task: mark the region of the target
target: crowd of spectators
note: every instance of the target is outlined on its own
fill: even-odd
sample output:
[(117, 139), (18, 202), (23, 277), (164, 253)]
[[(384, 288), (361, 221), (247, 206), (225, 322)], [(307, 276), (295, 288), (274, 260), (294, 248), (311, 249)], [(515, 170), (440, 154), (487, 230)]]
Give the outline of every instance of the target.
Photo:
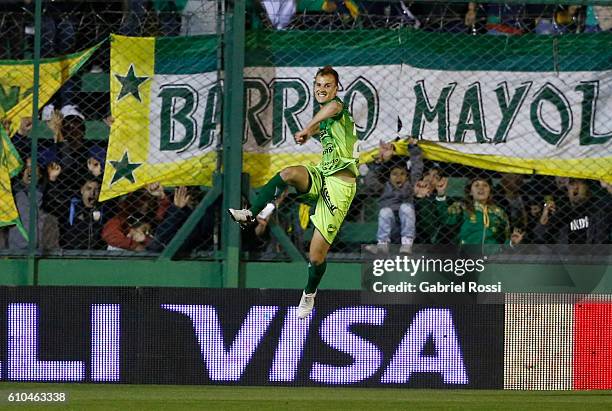
[[(378, 198), (377, 243), (366, 249), (372, 252), (387, 252), (390, 244), (399, 243), (401, 252), (410, 253), (414, 244), (450, 244), (463, 245), (486, 244), (609, 244), (612, 239), (612, 184), (578, 179), (488, 172), (473, 169), (459, 174), (454, 168), (425, 160), (416, 141), (410, 138), (408, 156), (399, 156), (382, 149), (378, 160), (361, 167), (360, 190), (371, 198)], [(98, 203), (104, 157), (104, 148), (86, 141), (69, 146), (79, 150), (66, 150), (63, 143), (82, 139), (81, 119), (75, 107), (54, 113), (48, 123), (57, 133), (54, 141), (39, 146), (38, 187), (36, 192), (38, 248), (45, 251), (64, 250), (99, 250), (129, 252), (161, 252), (188, 218), (203, 193), (195, 187), (176, 187), (171, 191), (156, 183), (108, 202)], [(275, 257), (283, 252), (269, 231), (271, 219), (288, 233), (301, 225), (286, 220), (297, 215), (286, 211), (302, 207), (294, 202), (297, 193), (290, 194), (286, 191), (257, 218), (257, 224), (242, 232), (244, 251)], [(14, 141), (25, 162), (22, 172), (13, 182), (15, 200), (25, 231), (29, 229), (30, 181), (33, 172), (29, 156), (30, 119), (24, 119)], [(216, 241), (220, 204), (218, 199), (193, 228), (178, 254), (185, 256), (194, 251), (212, 250)], [(17, 226), (0, 230), (0, 248), (27, 249), (27, 242)], [(448, 194), (449, 180), (457, 180), (464, 184), (462, 196)], [(358, 195), (352, 207), (358, 209), (365, 206)]]
[(506, 3), (502, 2), (446, 2), (408, 1), (308, 0), (290, 1), (263, 0), (253, 3), (253, 12), (250, 21), (251, 26), (255, 28), (267, 25), (276, 29), (374, 28), (393, 28), (408, 26), (424, 30), (456, 33), (517, 35), (530, 32), (541, 34), (554, 34), (605, 31), (612, 29), (612, 9), (607, 6), (585, 6), (571, 5)]
[[(365, 207), (365, 198), (378, 198), (376, 243), (368, 247), (371, 252), (386, 252), (391, 243), (401, 244), (400, 252), (410, 253), (414, 244), (454, 244), (461, 245), (484, 244), (607, 244), (611, 242), (612, 184), (569, 178), (491, 172), (434, 163), (424, 160), (417, 141), (411, 138), (406, 141), (408, 152), (406, 156), (396, 155), (394, 142), (382, 143), (375, 161), (361, 166), (360, 189), (351, 209), (358, 210)], [(37, 204), (37, 247), (41, 250), (104, 250), (128, 252), (161, 252), (188, 218), (203, 193), (196, 188), (178, 187), (171, 191), (156, 183), (113, 200), (100, 203), (98, 199), (105, 160), (105, 142), (84, 139), (84, 118), (76, 106), (66, 106), (59, 110), (47, 106), (42, 113), (42, 118), (53, 134), (53, 139), (39, 142), (38, 156), (36, 201), (30, 201), (29, 186), (33, 172), (30, 159), (31, 118), (23, 118), (13, 142), (25, 165), (21, 173), (13, 182), (14, 197), (25, 231), (30, 227), (30, 203)], [(256, 225), (242, 233), (244, 251), (275, 256), (282, 252), (270, 231), (269, 221), (273, 220), (288, 233), (309, 229), (308, 218), (296, 225), (293, 220), (301, 219), (302, 206), (296, 204), (297, 193), (284, 192), (258, 216)], [(187, 255), (193, 251), (210, 250), (219, 242), (217, 234), (220, 204), (218, 199), (194, 227), (178, 254)], [(0, 248), (27, 249), (27, 242), (18, 227), (0, 229)], [(450, 180), (463, 184), (463, 195), (447, 194)], [(297, 236), (299, 242), (304, 242), (304, 236)], [(301, 212), (286, 212), (290, 208)]]
[[(376, 243), (369, 250), (384, 253), (392, 243), (400, 244), (402, 252), (410, 253), (414, 244), (530, 244), (553, 243), (576, 244), (602, 244), (611, 242), (612, 187), (604, 182), (487, 172), (437, 164), (424, 160), (416, 141), (410, 139), (408, 157), (396, 156), (391, 143), (381, 143), (380, 158), (362, 169), (360, 190), (350, 213), (364, 216), (364, 196), (378, 199)], [(37, 171), (32, 170), (30, 158), (31, 119), (23, 118), (13, 142), (26, 166), (13, 182), (14, 197), (24, 228), (28, 231), (30, 203), (37, 205), (37, 247), (42, 250), (84, 250), (161, 253), (188, 218), (203, 193), (199, 189), (186, 187), (166, 188), (156, 183), (112, 201), (98, 202), (106, 154), (106, 142), (85, 139), (85, 118), (75, 95), (75, 84), (69, 80), (40, 115), (54, 138), (39, 143)], [(408, 26), (431, 31), (499, 35), (518, 35), (529, 32), (545, 35), (612, 30), (612, 8), (601, 6), (511, 5), (500, 3), (389, 2), (345, 0), (301, 1), (271, 1), (249, 2), (249, 27), (272, 27), (278, 29), (317, 29), (331, 21), (366, 28)], [(42, 49), (43, 57), (65, 54), (96, 43), (112, 32), (134, 35), (169, 35), (209, 33), (216, 31), (216, 21), (198, 18), (204, 9), (216, 3), (208, 0), (129, 0), (109, 1), (43, 0)], [(271, 224), (278, 224), (301, 249), (307, 241), (309, 207), (296, 204), (297, 194), (285, 192), (266, 214), (258, 216), (256, 225), (242, 233), (244, 251), (273, 256), (283, 252), (271, 232)], [(33, 32), (33, 0), (4, 0), (0, 5), (0, 58), (22, 59), (26, 57)], [(179, 255), (212, 249), (219, 244), (220, 200), (208, 208), (179, 251)], [(0, 229), (0, 248), (27, 249), (27, 243), (19, 227)], [(462, 197), (448, 194), (449, 181), (458, 181), (464, 185)], [(36, 200), (30, 201), (29, 182), (34, 171), (38, 177)], [(348, 217), (347, 222), (363, 223), (367, 221)], [(320, 16), (333, 16), (334, 20), (321, 20)]]
[[(210, 34), (217, 31), (217, 9), (215, 0), (88, 0), (42, 0), (42, 9), (41, 52), (43, 57), (47, 57), (61, 55), (91, 46), (108, 37), (109, 33), (116, 33), (135, 36), (164, 36)], [(34, 31), (34, 10), (35, 0), (1, 0), (0, 5), (0, 59), (19, 59), (30, 56), (32, 52)]]
[[(18, 153), (25, 163), (20, 175), (13, 180), (14, 197), (23, 227), (27, 233), (29, 226), (29, 208), (31, 203), (37, 204), (38, 249), (46, 251), (60, 250), (99, 250), (158, 251), (164, 247), (185, 219), (181, 214), (182, 209), (194, 206), (184, 188), (177, 188), (171, 202), (163, 187), (158, 182), (113, 201), (98, 202), (106, 155), (106, 141), (85, 140), (85, 119), (76, 106), (68, 105), (59, 110), (47, 105), (42, 112), (42, 119), (53, 135), (52, 139), (39, 141), (38, 150), (36, 202), (30, 202), (29, 189), (32, 172), (30, 153), (32, 122), (31, 118), (22, 118), (19, 129), (12, 140)], [(0, 229), (0, 247), (24, 251), (28, 244), (19, 226)], [(152, 235), (158, 227), (159, 237)], [(205, 227), (204, 232), (213, 231)], [(207, 241), (199, 241), (201, 245)]]
[[(393, 153), (394, 144), (382, 143), (379, 158), (362, 170), (364, 189), (371, 195), (379, 194), (379, 204), (377, 244), (365, 248), (371, 252), (387, 252), (391, 243), (401, 243), (400, 252), (410, 253), (412, 247), (404, 247), (413, 239), (420, 244), (482, 245), (487, 244), (610, 244), (612, 240), (612, 185), (605, 182), (571, 178), (487, 172), (479, 169), (455, 170), (447, 165), (447, 171), (454, 176), (445, 176), (440, 164), (428, 162), (425, 171), (418, 147), (411, 138), (408, 143), (409, 156), (398, 156)], [(463, 184), (463, 195), (452, 197), (446, 194), (450, 178)], [(395, 227), (396, 237), (389, 235)]]
[[(32, 171), (30, 154), (32, 118), (23, 118), (12, 140), (18, 153), (25, 163), (20, 174), (12, 182), (15, 201), (22, 224), (0, 228), (0, 249), (25, 250), (29, 247), (26, 237), (30, 224), (30, 203), (37, 205), (37, 249), (44, 252), (55, 252), (71, 250), (107, 251), (125, 253), (139, 252), (158, 253), (164, 250), (188, 218), (203, 195), (198, 187), (179, 187), (169, 190), (159, 183), (151, 183), (144, 188), (105, 202), (98, 202), (106, 154), (105, 143), (84, 139), (84, 118), (76, 106), (66, 106), (59, 110), (47, 105), (42, 111), (42, 119), (53, 134), (53, 140), (39, 140), (38, 150), (36, 202), (30, 202), (30, 186)], [(187, 239), (178, 251), (178, 255), (184, 256), (196, 251), (211, 251), (218, 241), (216, 233), (219, 219), (220, 199), (218, 199), (192, 229)], [(271, 238), (269, 221), (276, 218), (274, 212), (287, 196), (286, 191), (257, 218), (257, 224), (242, 233), (245, 251), (273, 254), (280, 251)]]
[[(409, 26), (424, 30), (459, 33), (517, 35), (525, 33), (550, 34), (608, 31), (612, 29), (612, 6), (589, 6), (542, 4), (454, 2), (339, 0), (252, 0), (247, 3), (247, 27), (255, 29), (265, 27), (277, 29), (389, 28)], [(162, 36), (212, 34), (217, 32), (219, 14), (217, 0), (111, 0), (107, 1), (87, 0), (43, 0), (41, 47), (43, 57), (55, 56), (93, 45), (104, 39), (111, 33), (146, 36)], [(30, 56), (32, 52), (34, 0), (3, 0), (0, 4), (0, 59), (18, 59)], [(98, 70), (104, 59), (92, 62)]]

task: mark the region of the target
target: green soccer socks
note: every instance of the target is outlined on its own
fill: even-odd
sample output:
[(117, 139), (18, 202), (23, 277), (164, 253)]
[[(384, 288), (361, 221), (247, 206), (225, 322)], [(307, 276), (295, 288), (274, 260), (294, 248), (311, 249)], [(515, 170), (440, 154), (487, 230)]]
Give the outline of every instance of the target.
[(325, 260), (321, 265), (315, 265), (309, 262), (308, 269), (308, 282), (304, 292), (307, 294), (311, 294), (315, 292), (326, 270), (327, 264)]
[(250, 210), (252, 212), (253, 216), (257, 216), (266, 205), (271, 202), (279, 195), (284, 191), (288, 184), (281, 178), (280, 173), (278, 173), (268, 181), (259, 191), (257, 196), (254, 200)]

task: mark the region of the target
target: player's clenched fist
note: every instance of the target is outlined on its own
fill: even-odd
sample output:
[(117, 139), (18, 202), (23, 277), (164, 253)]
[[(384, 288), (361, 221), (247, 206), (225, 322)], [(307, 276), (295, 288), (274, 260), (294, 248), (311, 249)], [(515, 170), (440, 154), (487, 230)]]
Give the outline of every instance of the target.
[(304, 144), (308, 139), (309, 138), (309, 134), (308, 130), (302, 130), (294, 134), (294, 136), (295, 142), (300, 145)]

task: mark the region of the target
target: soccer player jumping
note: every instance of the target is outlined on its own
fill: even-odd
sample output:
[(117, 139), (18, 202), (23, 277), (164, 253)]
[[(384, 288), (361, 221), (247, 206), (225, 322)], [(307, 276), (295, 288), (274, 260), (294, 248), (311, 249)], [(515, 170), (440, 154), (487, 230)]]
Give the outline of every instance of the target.
[(322, 157), (318, 165), (296, 166), (287, 167), (273, 177), (260, 191), (251, 208), (239, 210), (229, 208), (228, 212), (234, 220), (244, 226), (253, 223), (257, 214), (288, 186), (293, 186), (308, 199), (316, 200), (316, 210), (311, 220), (315, 228), (309, 250), (308, 280), (297, 311), (298, 318), (306, 318), (313, 309), (317, 288), (326, 269), (326, 257), (330, 247), (348, 211), (356, 191), (357, 160), (354, 156), (354, 148), (357, 138), (355, 126), (352, 116), (337, 95), (339, 84), (339, 74), (330, 66), (325, 66), (316, 72), (314, 87), (315, 100), (320, 104), (320, 109), (302, 130), (294, 135), (296, 143), (302, 145), (312, 136), (318, 133), (323, 150)]

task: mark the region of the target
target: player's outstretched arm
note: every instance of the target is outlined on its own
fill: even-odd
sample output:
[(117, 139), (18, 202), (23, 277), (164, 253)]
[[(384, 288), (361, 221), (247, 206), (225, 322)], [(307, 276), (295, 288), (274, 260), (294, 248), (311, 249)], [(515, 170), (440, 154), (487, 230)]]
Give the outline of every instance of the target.
[(295, 140), (297, 144), (304, 144), (308, 139), (308, 138), (316, 133), (320, 122), (332, 117), (336, 115), (341, 111), (343, 107), (341, 103), (335, 100), (333, 100), (323, 106), (315, 115), (309, 123), (301, 130), (294, 135)]

